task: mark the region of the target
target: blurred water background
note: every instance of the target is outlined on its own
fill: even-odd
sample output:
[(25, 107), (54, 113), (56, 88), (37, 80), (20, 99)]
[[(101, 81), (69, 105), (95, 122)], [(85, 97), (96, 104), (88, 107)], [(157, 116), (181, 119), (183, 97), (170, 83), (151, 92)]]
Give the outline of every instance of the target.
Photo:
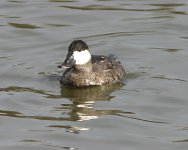
[[(188, 144), (188, 27), (188, 0), (79, 0), (0, 0), (0, 135), (0, 150), (57, 150), (61, 149), (82, 150), (171, 150), (188, 150)], [(112, 53), (118, 56), (127, 72), (127, 78), (126, 85), (115, 85), (83, 89), (65, 88), (60, 88), (59, 78), (62, 73), (57, 67), (65, 58), (69, 44), (76, 39), (81, 39), (87, 42), (90, 47), (92, 54), (102, 54), (107, 55)]]

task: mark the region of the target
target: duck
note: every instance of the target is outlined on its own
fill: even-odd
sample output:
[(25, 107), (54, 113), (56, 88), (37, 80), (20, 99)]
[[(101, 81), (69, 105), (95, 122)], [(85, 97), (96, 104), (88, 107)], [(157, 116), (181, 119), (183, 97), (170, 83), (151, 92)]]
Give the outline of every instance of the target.
[(108, 56), (102, 55), (91, 55), (88, 45), (84, 41), (80, 40), (75, 40), (69, 45), (68, 50), (68, 52), (64, 61), (62, 64), (58, 65), (58, 68), (64, 68), (64, 71), (60, 79), (61, 86), (62, 85), (73, 87), (81, 87), (98, 86), (115, 83), (122, 83), (126, 73), (125, 70), (121, 64), (121, 62), (117, 60), (117, 58), (113, 55), (112, 54)]

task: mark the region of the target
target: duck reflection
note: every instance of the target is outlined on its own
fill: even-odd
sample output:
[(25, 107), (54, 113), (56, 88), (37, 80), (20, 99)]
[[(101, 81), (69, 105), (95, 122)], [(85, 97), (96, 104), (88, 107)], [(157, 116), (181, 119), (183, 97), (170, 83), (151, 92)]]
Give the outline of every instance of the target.
[(110, 94), (113, 92), (120, 89), (125, 85), (122, 84), (111, 84), (109, 85), (97, 86), (85, 88), (81, 88), (61, 87), (61, 93), (57, 95), (51, 94), (47, 91), (41, 90), (25, 87), (9, 86), (11, 87), (0, 88), (0, 93), (1, 91), (8, 92), (30, 92), (34, 94), (38, 94), (42, 95), (47, 98), (53, 99), (66, 99), (70, 101), (64, 101), (64, 103), (59, 105), (60, 106), (53, 107), (53, 111), (55, 111), (62, 112), (60, 117), (45, 116), (25, 115), (21, 112), (17, 112), (10, 110), (0, 110), (0, 116), (8, 116), (20, 118), (28, 118), (41, 120), (62, 121), (83, 121), (88, 120), (95, 119), (102, 115), (118, 115), (123, 113), (129, 113), (130, 115), (130, 112), (123, 112), (120, 110), (96, 110), (92, 107), (96, 101), (108, 101), (115, 97)]
[(123, 85), (121, 84), (112, 84), (110, 85), (98, 86), (86, 88), (75, 88), (65, 87), (61, 87), (61, 96), (70, 100), (71, 102), (71, 104), (62, 104), (61, 107), (57, 108), (58, 109), (66, 110), (65, 109), (69, 110), (68, 114), (70, 118), (69, 119), (73, 121), (81, 121), (95, 119), (99, 117), (97, 116), (108, 114), (112, 114), (117, 113), (117, 110), (95, 110), (94, 111), (93, 106), (96, 101), (107, 101), (111, 100), (114, 96), (111, 96), (111, 93), (116, 90), (120, 89)]

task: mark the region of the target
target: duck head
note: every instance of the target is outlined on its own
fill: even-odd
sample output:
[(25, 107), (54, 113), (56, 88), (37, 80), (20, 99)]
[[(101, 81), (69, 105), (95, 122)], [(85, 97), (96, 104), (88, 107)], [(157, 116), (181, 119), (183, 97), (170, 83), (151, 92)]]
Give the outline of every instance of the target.
[(73, 66), (77, 66), (79, 68), (78, 66), (83, 66), (89, 62), (91, 61), (91, 54), (90, 54), (88, 46), (84, 41), (80, 40), (77, 40), (73, 41), (70, 45), (68, 49), (68, 51), (65, 61), (60, 65), (58, 65), (58, 68), (71, 68)]

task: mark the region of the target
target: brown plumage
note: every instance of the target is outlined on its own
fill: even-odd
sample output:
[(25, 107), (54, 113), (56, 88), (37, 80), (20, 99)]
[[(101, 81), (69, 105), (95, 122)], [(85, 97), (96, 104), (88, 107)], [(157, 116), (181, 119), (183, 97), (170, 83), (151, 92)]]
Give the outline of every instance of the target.
[[(83, 47), (81, 46), (83, 43), (86, 48), (88, 46), (85, 46), (86, 43), (80, 40), (74, 42), (75, 45), (70, 45), (69, 47), (69, 51), (66, 59), (62, 66), (67, 66), (70, 62), (71, 66), (70, 67), (66, 69), (61, 78), (60, 83), (64, 85), (78, 87), (84, 87), (98, 85), (102, 85), (112, 83), (122, 82), (122, 79), (123, 81), (125, 75), (125, 71), (120, 62), (116, 60), (115, 56), (109, 55), (111, 56), (95, 55), (91, 55), (91, 58), (87, 63), (83, 64), (76, 64), (76, 60), (72, 56), (75, 50), (76, 52), (77, 50), (77, 45), (75, 44), (79, 43), (79, 53), (80, 52), (84, 50), (80, 50)], [(70, 61), (69, 57), (70, 58), (72, 59)]]

